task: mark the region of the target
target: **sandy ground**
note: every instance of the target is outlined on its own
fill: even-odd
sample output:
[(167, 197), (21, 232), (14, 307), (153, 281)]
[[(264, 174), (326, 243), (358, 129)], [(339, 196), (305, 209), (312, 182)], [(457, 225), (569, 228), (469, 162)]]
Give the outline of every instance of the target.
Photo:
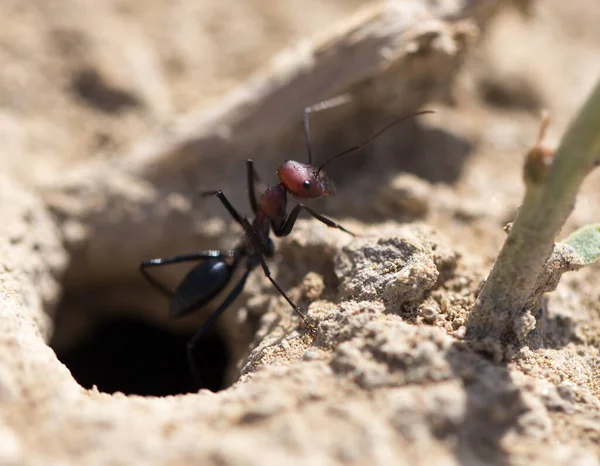
[[(302, 222), (295, 233), (279, 242), (273, 272), (284, 288), (308, 307), (310, 316), (325, 321), (313, 347), (305, 334), (289, 336), (295, 321), (260, 272), (252, 275), (244, 294), (207, 349), (216, 355), (210, 370), (220, 371), (208, 386), (220, 389), (241, 377), (242, 382), (216, 396), (202, 392), (199, 415), (216, 424), (212, 449), (192, 450), (193, 429), (177, 438), (175, 425), (195, 409), (193, 395), (167, 399), (164, 408), (133, 397), (134, 413), (163, 420), (162, 432), (184, 456), (161, 458), (162, 464), (186, 464), (203, 459), (213, 464), (234, 464), (242, 453), (283, 445), (269, 456), (272, 463), (290, 461), (294, 453), (320, 464), (381, 464), (412, 455), (422, 464), (442, 458), (449, 464), (551, 464), (591, 464), (600, 451), (600, 264), (566, 275), (556, 291), (549, 295), (541, 344), (521, 347), (510, 361), (499, 365), (469, 353), (457, 341), (481, 278), (485, 276), (506, 236), (501, 227), (513, 219), (523, 193), (522, 166), (524, 153), (535, 140), (542, 108), (552, 113), (549, 142), (556, 142), (600, 75), (600, 4), (595, 0), (547, 0), (531, 7), (530, 15), (509, 7), (496, 16), (446, 90), (425, 106), (437, 110), (413, 128), (409, 155), (357, 159), (331, 170), (339, 195), (318, 206), (347, 226), (370, 235), (406, 235), (427, 252), (415, 259), (424, 269), (449, 274), (437, 285), (435, 276), (425, 293), (410, 297), (411, 304), (394, 306), (409, 299), (399, 291), (383, 307), (380, 290), (365, 294), (349, 277), (363, 272), (349, 269), (361, 252), (341, 248), (349, 240), (311, 221)], [(65, 172), (94, 161), (118, 160), (158, 134), (169, 134), (187, 115), (211, 108), (281, 50), (318, 33), (367, 2), (355, 0), (306, 1), (115, 1), (102, 3), (1, 0), (0, 7), (0, 161), (3, 176), (33, 191), (61, 180)], [(183, 356), (185, 340), (204, 316), (173, 325), (166, 320), (166, 303), (145, 292), (135, 264), (111, 277), (82, 283), (67, 270), (54, 328), (53, 346), (85, 387), (95, 384), (101, 391), (164, 394), (190, 391)], [(162, 385), (140, 369), (139, 384), (111, 372), (108, 354), (129, 338), (129, 346), (156, 345), (180, 372), (175, 383)], [(9, 428), (0, 427), (0, 433), (20, 447), (0, 454), (0, 464), (27, 464), (21, 451), (30, 447), (73, 462), (80, 451), (58, 451), (13, 419), (32, 407), (24, 401), (6, 409)], [(575, 209), (561, 236), (598, 218), (600, 171), (587, 178)], [(221, 247), (227, 247), (239, 234), (217, 207), (204, 214), (203, 234)], [(127, 398), (90, 391), (85, 396), (109, 412), (131, 409)], [(103, 320), (102, 313), (134, 320), (93, 340), (89, 329)], [(362, 443), (345, 447), (328, 438), (327, 430), (345, 429), (349, 439)], [(492, 435), (494, 446), (477, 451), (478, 428)], [(95, 421), (101, 430), (114, 423), (117, 437), (123, 419), (99, 416)], [(318, 460), (309, 455), (311, 434), (321, 435)], [(410, 427), (410, 416), (433, 432), (429, 437)], [(133, 351), (133, 362), (157, 356), (149, 350)], [(222, 179), (226, 186), (244, 184), (243, 165), (234, 180)], [(99, 345), (89, 359), (73, 357), (90, 345)], [(388, 406), (396, 409), (399, 417), (379, 419)], [(158, 326), (151, 335), (140, 329), (143, 321)], [(232, 432), (230, 448), (217, 432)], [(314, 433), (303, 418), (315, 418)], [(419, 386), (427, 386), (427, 394), (420, 399)], [(172, 419), (165, 414), (168, 408), (179, 413)], [(243, 185), (232, 195), (240, 202)], [(334, 330), (359, 337), (333, 336)], [(243, 436), (254, 427), (258, 437)], [(104, 464), (100, 454), (93, 464)], [(485, 407), (490, 398), (497, 406)]]

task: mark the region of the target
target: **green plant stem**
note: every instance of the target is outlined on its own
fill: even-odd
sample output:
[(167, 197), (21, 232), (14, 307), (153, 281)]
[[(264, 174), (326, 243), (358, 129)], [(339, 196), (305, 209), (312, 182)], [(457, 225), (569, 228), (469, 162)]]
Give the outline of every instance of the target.
[(598, 162), (600, 151), (600, 85), (599, 81), (578, 116), (571, 124), (563, 138), (545, 180), (538, 184), (532, 183), (528, 185), (524, 200), (503, 247), (477, 300), (467, 326), (467, 337), (472, 339), (495, 338), (506, 343), (524, 336), (527, 332), (520, 328), (529, 312), (524, 308), (545, 262), (552, 252), (555, 239), (574, 207), (577, 194), (584, 178)]

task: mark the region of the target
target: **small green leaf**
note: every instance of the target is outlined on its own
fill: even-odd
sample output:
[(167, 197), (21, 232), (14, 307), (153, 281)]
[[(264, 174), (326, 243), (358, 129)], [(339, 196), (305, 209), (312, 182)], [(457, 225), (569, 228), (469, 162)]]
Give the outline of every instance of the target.
[(585, 265), (588, 265), (600, 259), (600, 224), (586, 225), (573, 233), (562, 242), (573, 248), (578, 256), (582, 259)]

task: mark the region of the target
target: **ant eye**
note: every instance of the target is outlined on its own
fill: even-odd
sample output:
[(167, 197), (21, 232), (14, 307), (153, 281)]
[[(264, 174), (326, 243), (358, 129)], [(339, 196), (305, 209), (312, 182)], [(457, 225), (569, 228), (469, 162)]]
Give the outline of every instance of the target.
[(312, 188), (312, 185), (310, 181), (306, 180), (305, 180), (302, 185), (304, 189), (308, 191), (309, 190)]

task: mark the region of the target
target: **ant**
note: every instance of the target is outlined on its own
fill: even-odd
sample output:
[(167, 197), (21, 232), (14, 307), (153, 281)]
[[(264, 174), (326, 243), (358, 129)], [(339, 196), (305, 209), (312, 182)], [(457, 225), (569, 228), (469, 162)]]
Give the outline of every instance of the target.
[[(294, 226), (299, 214), (303, 210), (329, 227), (336, 228), (351, 235), (356, 235), (332, 220), (318, 213), (303, 203), (297, 204), (288, 215), (286, 211), (288, 193), (300, 201), (315, 199), (335, 194), (334, 186), (323, 171), (324, 167), (334, 160), (362, 149), (391, 127), (409, 118), (433, 112), (429, 110), (412, 113), (393, 122), (365, 141), (331, 157), (317, 169), (313, 167), (308, 116), (312, 112), (323, 110), (348, 101), (348, 95), (342, 95), (305, 108), (303, 114), (304, 131), (308, 155), (308, 164), (287, 160), (276, 170), (280, 183), (267, 188), (257, 201), (255, 182), (259, 180), (252, 159), (247, 160), (247, 181), (250, 206), (255, 216), (252, 223), (235, 209), (221, 190), (202, 192), (201, 196), (216, 196), (232, 217), (244, 229), (244, 238), (230, 251), (208, 250), (170, 257), (149, 259), (140, 263), (140, 271), (152, 286), (170, 299), (170, 317), (180, 317), (202, 308), (227, 287), (240, 264), (244, 261), (245, 272), (220, 305), (195, 333), (187, 344), (188, 362), (195, 375), (194, 352), (195, 345), (204, 333), (241, 293), (249, 275), (256, 267), (261, 266), (265, 275), (298, 315), (312, 334), (316, 335), (316, 328), (272, 277), (266, 261), (274, 256), (275, 250), (270, 234), (271, 229), (277, 238), (289, 235)], [(202, 261), (189, 271), (173, 292), (148, 273), (148, 268), (190, 261)]]

